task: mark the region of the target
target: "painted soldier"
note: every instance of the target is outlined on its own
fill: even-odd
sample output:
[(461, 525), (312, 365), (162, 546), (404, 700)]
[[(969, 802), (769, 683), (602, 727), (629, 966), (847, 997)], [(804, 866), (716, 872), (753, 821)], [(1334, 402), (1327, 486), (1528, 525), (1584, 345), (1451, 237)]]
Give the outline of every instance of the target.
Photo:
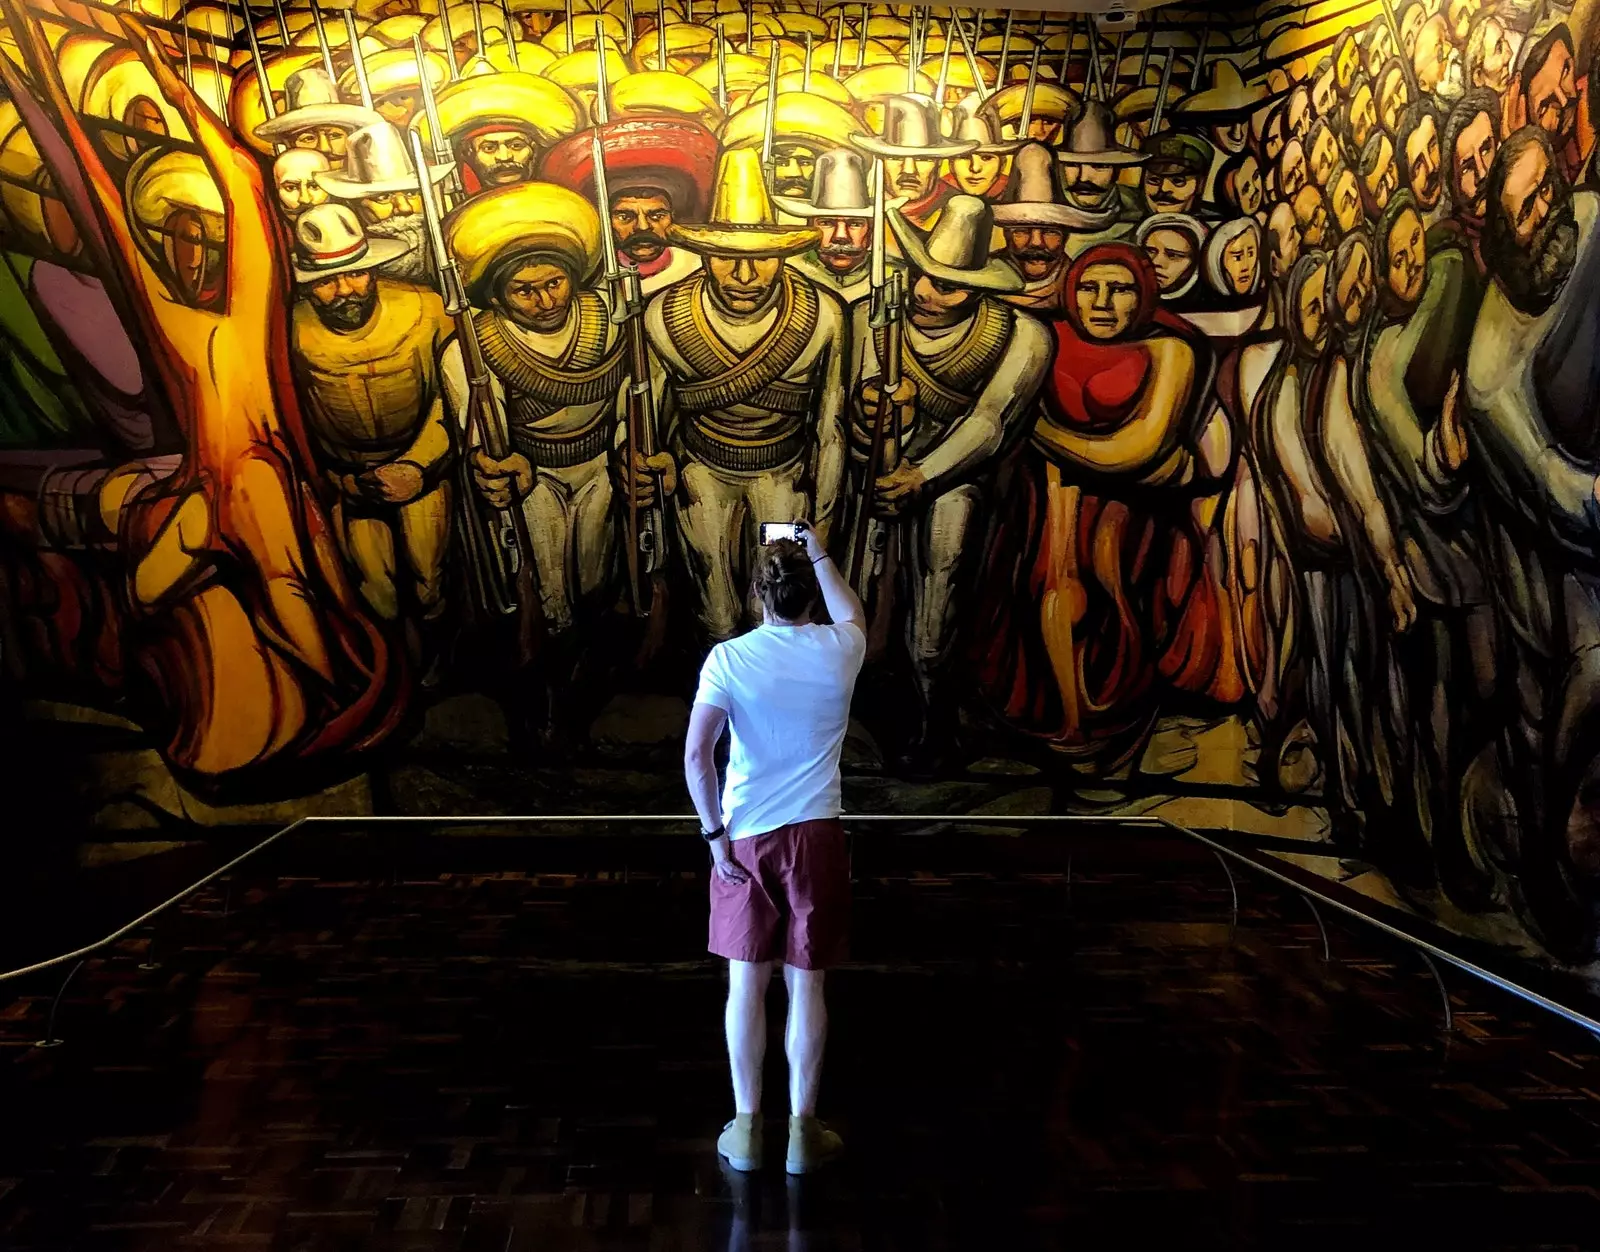
[[(860, 129), (860, 120), (840, 103), (816, 93), (780, 92), (773, 109), (773, 193), (801, 199), (810, 194), (816, 165), (821, 153), (850, 145), (852, 134)], [(724, 150), (744, 148), (759, 150), (762, 144), (767, 111), (765, 101), (749, 105), (729, 117), (718, 136)], [(765, 89), (765, 69), (761, 81)]]
[(541, 150), (576, 132), (584, 122), (579, 103), (559, 87), (532, 73), (507, 72), (464, 77), (438, 92), (437, 109), (440, 125), (462, 167), (467, 194), (532, 180)]
[[(322, 175), (319, 183), (329, 196), (352, 204), (369, 238), (397, 239), (405, 245), (405, 251), (382, 268), (384, 276), (425, 284), (432, 283), (434, 271), (427, 247), (419, 178), (402, 133), (390, 122), (379, 122), (350, 134), (345, 168)], [(454, 162), (430, 165), (426, 175), (437, 185), (455, 168)]]
[(1075, 232), (1088, 234), (1105, 228), (1115, 221), (1114, 211), (1089, 212), (1068, 204), (1060, 188), (1057, 162), (1045, 145), (1029, 142), (1017, 153), (1005, 196), (994, 208), (993, 218), (1004, 234), (1004, 257), (1024, 277), (1024, 289), (1004, 296), (1009, 303), (1047, 315), (1059, 308), (1061, 277), (1067, 261), (1069, 236)]
[(702, 271), (654, 296), (644, 316), (666, 445), (678, 452), (681, 486), (673, 500), (675, 521), (698, 597), (697, 615), (703, 635), (714, 641), (730, 638), (744, 626), (751, 551), (758, 522), (811, 516), (825, 538), (837, 516), (846, 455), (841, 418), (844, 397), (845, 317), (840, 303), (783, 261), (816, 245), (817, 230), (778, 226), (763, 182), (758, 152), (747, 147), (722, 154), (708, 222), (674, 225), (671, 241), (702, 256)]
[(278, 155), (273, 162), (272, 180), (280, 209), (284, 217), (291, 225), (305, 210), (327, 201), (328, 195), (320, 180), (331, 170), (330, 162), (324, 154), (314, 149), (288, 148)]
[(411, 600), (419, 612), (423, 634), (445, 613), (444, 572), (450, 525), (450, 469), (455, 445), (444, 412), (437, 362), (452, 325), (434, 291), (383, 276), (380, 271), (404, 252), (409, 245), (395, 238), (369, 238), (348, 206), (330, 203), (308, 209), (297, 221), (294, 275), (302, 293), (292, 313), (291, 361), (304, 402), (306, 422), (324, 474), (335, 489), (334, 526), (342, 551), (358, 575), (360, 593), (377, 616), (395, 621)]
[[(909, 305), (901, 352), (902, 383), (896, 398), (901, 436), (894, 463), (873, 483), (877, 512), (897, 519), (908, 651), (921, 702), (921, 722), (906, 763), (918, 771), (937, 769), (953, 748), (958, 714), (950, 679), (961, 641), (958, 626), (965, 597), (972, 591), (993, 506), (994, 474), (1001, 459), (1024, 435), (1048, 370), (1054, 343), (1044, 325), (995, 297), (1018, 292), (1023, 280), (1006, 261), (989, 255), (993, 211), (980, 197), (953, 196), (931, 233), (920, 232), (896, 209), (887, 217), (910, 270)], [(884, 332), (870, 327), (870, 307), (863, 303), (854, 313), (855, 377), (861, 379), (853, 437), (863, 457), (880, 407)]]
[(869, 292), (873, 205), (867, 161), (853, 149), (836, 149), (818, 157), (810, 200), (775, 195), (774, 202), (783, 213), (809, 221), (822, 233), (817, 245), (791, 259), (790, 264), (823, 289), (832, 292), (847, 308), (865, 298)]
[(959, 158), (978, 147), (977, 141), (969, 139), (946, 139), (940, 131), (938, 107), (928, 98), (904, 95), (887, 98), (882, 133), (852, 133), (850, 143), (863, 152), (882, 160), (887, 194), (903, 201), (901, 210), (909, 221), (923, 229), (930, 228), (953, 189), (937, 177), (941, 161)]
[(321, 152), (335, 169), (344, 164), (347, 139), (353, 131), (383, 119), (372, 110), (341, 100), (334, 83), (320, 66), (311, 66), (290, 75), (285, 84), (286, 110), (254, 127), (254, 136), (268, 144), (283, 143), (292, 148), (301, 148)]
[[(675, 221), (703, 219), (717, 160), (717, 141), (703, 125), (686, 119), (633, 117), (614, 121), (600, 128), (606, 163), (610, 215), (620, 263), (638, 268), (643, 293), (648, 296), (692, 274), (699, 268), (699, 258), (689, 250), (672, 247), (668, 237)], [(547, 154), (541, 168), (541, 179), (571, 188), (593, 202), (596, 197), (592, 131), (586, 131), (562, 141)]]
[(1021, 145), (1021, 140), (1002, 140), (991, 114), (959, 106), (954, 112), (952, 136), (955, 140), (972, 142), (977, 145), (963, 155), (946, 160), (943, 181), (960, 193), (980, 196), (992, 202), (1002, 195), (1008, 180), (1006, 158), (1014, 154)]
[(1126, 237), (1146, 214), (1133, 189), (1122, 184), (1120, 175), (1146, 163), (1147, 155), (1116, 142), (1111, 112), (1099, 101), (1088, 101), (1081, 116), (1071, 126), (1062, 147), (1054, 152), (1061, 164), (1061, 178), (1066, 202), (1086, 215), (1092, 215), (1098, 224), (1086, 223), (1068, 242), (1068, 255), (1073, 256), (1096, 243)]

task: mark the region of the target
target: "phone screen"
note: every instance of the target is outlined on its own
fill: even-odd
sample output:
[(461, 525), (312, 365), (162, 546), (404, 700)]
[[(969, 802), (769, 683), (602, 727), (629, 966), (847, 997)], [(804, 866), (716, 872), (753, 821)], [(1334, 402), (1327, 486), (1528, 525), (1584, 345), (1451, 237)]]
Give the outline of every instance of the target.
[(798, 540), (800, 536), (798, 528), (795, 523), (761, 523), (759, 527), (759, 542), (763, 545), (768, 545), (782, 539)]

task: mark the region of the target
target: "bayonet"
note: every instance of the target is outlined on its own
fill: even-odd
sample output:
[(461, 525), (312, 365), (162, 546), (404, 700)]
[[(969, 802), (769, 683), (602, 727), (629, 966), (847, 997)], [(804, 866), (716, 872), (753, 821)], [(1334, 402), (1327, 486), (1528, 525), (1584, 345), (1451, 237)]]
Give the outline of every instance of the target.
[(1032, 113), (1043, 47), (1036, 44), (1031, 58), (1029, 72), (1025, 89), (1021, 116), (1018, 126), (1018, 138), (1028, 140), (1032, 119)]
[(755, 19), (754, 0), (745, 0), (745, 14), (747, 27), (744, 51), (746, 55), (753, 55), (755, 28)]
[(726, 67), (726, 42), (721, 24), (716, 25), (716, 46), (715, 50), (717, 78), (716, 83), (716, 96), (719, 108), (725, 115), (728, 107), (728, 101)]
[[(610, 111), (608, 73), (604, 55), (604, 30), (602, 18), (598, 14), (594, 22), (596, 66), (596, 92), (595, 117), (597, 128), (610, 122)], [(609, 212), (608, 204), (605, 211)]]
[(1172, 73), (1177, 54), (1176, 48), (1169, 48), (1165, 57), (1160, 85), (1159, 85), (1147, 133), (1152, 136), (1158, 132), (1163, 116), (1165, 104), (1170, 88)]
[(184, 74), (186, 85), (192, 90), (194, 85), (192, 47), (192, 41), (191, 33), (187, 18), (187, 0), (180, 8), (179, 19), (183, 29), (184, 55)]
[[(473, 20), (475, 49), (474, 56), (481, 58), (485, 56), (486, 48), (486, 39), (480, 0), (471, 0), (471, 8)], [(448, 0), (442, 0), (442, 3), (448, 3)]]
[(510, 8), (509, 0), (500, 0), (501, 11), (504, 20), (509, 62), (513, 71), (520, 71), (520, 59), (517, 44), (517, 33), (518, 27)]
[(1135, 90), (1144, 86), (1154, 48), (1154, 29), (1145, 29), (1141, 59), (1137, 79), (1134, 85)]
[(283, 0), (273, 0), (274, 14), (280, 37), (281, 46), (286, 48), (290, 46), (291, 38), (284, 9)]
[(1105, 97), (1099, 43), (1098, 29), (1092, 14), (1085, 14), (1084, 18), (1088, 43), (1089, 71), (1096, 99), (1103, 101)]
[(763, 176), (770, 191), (775, 186), (775, 156), (774, 149), (780, 54), (778, 41), (773, 40), (770, 47), (766, 99), (764, 103), (762, 140), (760, 157)]
[(1405, 54), (1403, 41), (1392, 0), (1381, 0), (1383, 15), (1395, 47), (1395, 55), (1399, 58), (1408, 86), (1409, 97), (1414, 100), (1419, 98), (1421, 94), (1412, 59)]
[(320, 51), (324, 69), (330, 81), (336, 83), (337, 77), (320, 7), (317, 0), (311, 0), (310, 6), (316, 38)]
[(344, 12), (347, 36), (358, 89), (362, 105), (369, 110), (373, 109), (373, 98), (367, 73), (353, 9), (348, 7)]
[(942, 107), (948, 87), (949, 71), (954, 41), (948, 17), (944, 29), (944, 40), (939, 71), (935, 86), (935, 101)]
[(1011, 44), (1015, 10), (1008, 8), (1003, 29), (1000, 51), (999, 52), (996, 85), (997, 90), (1005, 84)]
[(449, 6), (448, 0), (441, 0), (439, 7), (439, 18), (449, 81), (454, 82), (460, 79), (460, 68), (456, 59), (453, 33), (448, 10)]
[(870, 18), (870, 5), (864, 2), (861, 7), (861, 24), (859, 29), (857, 55), (856, 70), (864, 69), (866, 62), (866, 51)]
[(667, 43), (667, 13), (665, 0), (657, 0), (657, 25), (656, 30), (658, 38), (657, 69), (665, 72), (668, 68)]
[[(413, 47), (419, 78), (419, 85), (424, 117), (427, 123), (430, 144), (434, 153), (434, 164), (454, 164), (448, 139), (443, 133), (427, 61), (427, 55), (419, 32), (413, 35)], [(451, 171), (450, 180), (452, 191), (459, 195), (463, 190), (459, 175), (459, 168)]]
[(218, 45), (219, 41), (214, 36), (209, 38), (210, 53), (213, 67), (216, 98), (216, 114), (225, 128), (230, 122), (224, 66), (221, 60)]
[(906, 50), (907, 94), (916, 93), (919, 62), (917, 55), (917, 10), (913, 7), (910, 12), (908, 45)]
[(841, 73), (845, 24), (842, 7), (835, 21), (834, 57), (832, 71), (832, 76), (837, 80)]
[(951, 20), (954, 24), (962, 46), (963, 53), (973, 79), (980, 103), (987, 100), (991, 94), (980, 68), (971, 43), (968, 39), (964, 24), (957, 11), (952, 7)]
[[(564, 0), (564, 23), (567, 34), (568, 53), (577, 51), (577, 38), (574, 7), (574, 0)], [(442, 10), (447, 6), (446, 0), (440, 0)]]
[[(272, 97), (270, 82), (259, 41), (245, 0), (240, 0), (240, 6), (245, 24), (251, 56), (266, 118), (270, 120), (276, 116), (276, 107)], [(192, 89), (192, 60), (187, 25), (185, 22), (185, 71)]]
[(806, 93), (811, 91), (814, 50), (814, 33), (807, 31), (804, 36), (805, 42), (805, 53), (802, 80), (802, 91)]
[(625, 41), (623, 50), (631, 56), (635, 41), (635, 28), (637, 19), (634, 0), (624, 0), (624, 35)]
[(1070, 89), (1070, 77), (1077, 25), (1077, 17), (1075, 13), (1069, 17), (1066, 33), (1065, 46), (1060, 74), (1060, 84), (1065, 89)]
[(1102, 97), (1103, 102), (1114, 97), (1119, 89), (1121, 67), (1128, 33), (1125, 29), (1119, 34), (1114, 50), (1112, 72), (1108, 94)]
[(1199, 90), (1203, 81), (1205, 59), (1212, 26), (1209, 15), (1202, 28), (1202, 32), (1191, 76), (1189, 90), (1192, 95)]

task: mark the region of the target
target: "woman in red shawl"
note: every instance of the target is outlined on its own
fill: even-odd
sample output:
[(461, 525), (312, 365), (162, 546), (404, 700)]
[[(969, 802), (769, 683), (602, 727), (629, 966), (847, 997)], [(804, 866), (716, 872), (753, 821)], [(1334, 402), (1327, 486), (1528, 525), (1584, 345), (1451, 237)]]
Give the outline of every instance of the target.
[(1210, 394), (1212, 359), (1206, 340), (1184, 321), (1160, 308), (1157, 274), (1143, 251), (1119, 242), (1093, 246), (1078, 257), (1064, 277), (1063, 319), (1053, 324), (1058, 350), (1025, 470), (1025, 489), (1011, 494), (1026, 514), (1000, 529), (1000, 545), (1020, 533), (1028, 537), (1021, 553), (996, 551), (992, 566), (1006, 583), (989, 602), (996, 613), (980, 663), (982, 684), (1006, 720), (1040, 736), (1099, 771), (1128, 760), (1145, 739), (1162, 688), (1205, 691), (1229, 647), (1213, 583), (1203, 575), (1204, 550), (1190, 516), (1203, 400)]

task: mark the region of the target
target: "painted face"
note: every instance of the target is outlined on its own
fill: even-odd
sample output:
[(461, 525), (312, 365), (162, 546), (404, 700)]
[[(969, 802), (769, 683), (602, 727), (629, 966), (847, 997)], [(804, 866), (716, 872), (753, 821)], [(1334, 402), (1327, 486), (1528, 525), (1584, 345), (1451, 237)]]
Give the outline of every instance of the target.
[(1540, 145), (1534, 144), (1518, 155), (1508, 171), (1501, 197), (1501, 206), (1513, 226), (1517, 243), (1526, 249), (1551, 213), (1554, 189), (1549, 161)]
[(1338, 91), (1334, 66), (1330, 66), (1313, 81), (1311, 92), (1312, 107), (1317, 117), (1325, 117), (1331, 114), (1338, 101)]
[(1164, 295), (1181, 287), (1195, 269), (1196, 251), (1193, 239), (1187, 232), (1163, 227), (1150, 232), (1144, 245), (1156, 272), (1159, 289)]
[(779, 139), (774, 141), (773, 148), (774, 166), (774, 190), (777, 194), (806, 199), (810, 195), (818, 150), (807, 145)]
[(672, 206), (664, 195), (617, 195), (612, 201), (611, 220), (618, 250), (635, 263), (646, 264), (658, 260), (668, 246), (667, 233), (673, 224)]
[(550, 333), (560, 328), (566, 321), (574, 291), (571, 276), (559, 267), (544, 262), (530, 262), (513, 272), (501, 285), (497, 300), (514, 321), (535, 332)]
[(1005, 228), (1008, 253), (1028, 281), (1035, 282), (1045, 279), (1059, 266), (1064, 256), (1066, 233), (1058, 227), (1029, 227)]
[(292, 148), (279, 155), (275, 160), (273, 170), (274, 184), (279, 206), (286, 219), (292, 222), (306, 209), (327, 201), (328, 196), (318, 180), (320, 174), (327, 172), (330, 167), (328, 160), (323, 154), (311, 149)]
[(910, 157), (887, 158), (884, 163), (885, 171), (895, 195), (907, 197), (914, 201), (925, 199), (932, 191), (938, 167), (938, 160)]
[(1222, 268), (1234, 295), (1248, 295), (1255, 287), (1259, 272), (1259, 246), (1255, 230), (1246, 230), (1224, 248), (1222, 259)]
[(1458, 133), (1453, 156), (1456, 195), (1461, 206), (1477, 217), (1483, 216), (1486, 200), (1488, 175), (1498, 148), (1493, 121), (1487, 112), (1479, 114)]
[(963, 193), (982, 197), (988, 195), (1000, 176), (1004, 158), (999, 154), (974, 152), (950, 160), (951, 173), (958, 187)]
[(1296, 313), (1302, 338), (1315, 350), (1320, 351), (1326, 341), (1327, 328), (1326, 307), (1327, 265), (1322, 265), (1317, 268), (1302, 286), (1298, 295)]
[(911, 319), (914, 324), (928, 329), (952, 325), (969, 316), (969, 308), (978, 298), (977, 293), (969, 289), (939, 280), (924, 274), (917, 277), (912, 287), (911, 298)]
[(1445, 10), (1447, 22), (1452, 38), (1457, 46), (1463, 46), (1467, 41), (1472, 22), (1481, 10), (1481, 0), (1449, 0)]
[(1353, 249), (1346, 263), (1336, 278), (1335, 287), (1335, 300), (1346, 326), (1356, 326), (1366, 314), (1368, 302), (1374, 290), (1371, 256), (1364, 244)]
[(1279, 111), (1273, 114), (1266, 127), (1263, 137), (1263, 154), (1267, 161), (1276, 163), (1281, 155), (1287, 140), (1287, 125), (1284, 113)]
[(1328, 241), (1328, 215), (1323, 193), (1316, 186), (1307, 186), (1294, 198), (1293, 205), (1296, 220), (1302, 240), (1307, 247), (1321, 247)]
[(1340, 93), (1347, 92), (1360, 67), (1360, 57), (1357, 42), (1353, 39), (1347, 39), (1340, 44), (1334, 66), (1336, 83)]
[(295, 132), (293, 136), (293, 146), (302, 149), (315, 150), (326, 156), (333, 168), (343, 168), (349, 131), (345, 127), (328, 125), (311, 127)]
[(1090, 209), (1098, 208), (1106, 201), (1107, 195), (1116, 180), (1116, 169), (1110, 166), (1080, 163), (1063, 163), (1061, 167), (1063, 186), (1068, 201), (1079, 207)]
[(778, 257), (723, 257), (709, 256), (704, 258), (704, 266), (710, 277), (710, 287), (716, 301), (732, 314), (743, 315), (759, 311), (770, 297), (779, 277), (783, 262)]
[(1310, 159), (1310, 169), (1313, 180), (1320, 187), (1325, 186), (1339, 155), (1337, 140), (1331, 128), (1325, 126), (1319, 131), (1313, 144)]
[(850, 273), (859, 268), (868, 258), (872, 227), (870, 219), (855, 217), (829, 217), (814, 219), (814, 224), (821, 230), (822, 238), (818, 250), (819, 259), (828, 270), (841, 275)]
[(1366, 189), (1376, 209), (1382, 211), (1399, 185), (1399, 178), (1394, 159), (1394, 149), (1386, 134), (1381, 138), (1378, 161), (1372, 173), (1365, 178)]
[(374, 109), (386, 120), (403, 129), (409, 126), (422, 104), (417, 89), (407, 88), (375, 98)]
[(421, 193), (409, 191), (399, 191), (380, 196), (366, 197), (359, 202), (358, 208), (361, 219), (368, 225), (397, 218), (420, 217), (422, 213)]
[(1442, 187), (1439, 137), (1436, 122), (1432, 116), (1426, 116), (1408, 137), (1405, 146), (1405, 157), (1408, 185), (1423, 208), (1431, 209), (1439, 203)]
[(1213, 141), (1219, 149), (1228, 154), (1234, 154), (1244, 150), (1249, 138), (1248, 121), (1242, 121), (1226, 125), (1210, 127)]
[(470, 153), (471, 162), (486, 187), (505, 186), (529, 180), (533, 175), (535, 151), (529, 136), (523, 132), (510, 130), (487, 132), (474, 137), (471, 142)]
[(1313, 120), (1313, 109), (1309, 90), (1302, 84), (1294, 89), (1290, 97), (1286, 112), (1289, 134), (1303, 140), (1308, 133)]
[(1281, 203), (1274, 208), (1269, 220), (1268, 228), (1271, 238), (1271, 267), (1273, 276), (1278, 279), (1285, 278), (1300, 257), (1301, 243), (1298, 225), (1291, 205)]
[(1076, 313), (1087, 334), (1098, 340), (1114, 340), (1129, 329), (1138, 306), (1138, 286), (1134, 273), (1125, 265), (1113, 261), (1091, 265), (1084, 271), (1076, 292)]
[(1402, 70), (1398, 67), (1394, 67), (1384, 76), (1379, 96), (1379, 114), (1385, 129), (1392, 133), (1396, 130), (1400, 116), (1410, 102), (1409, 89)]
[(331, 328), (343, 331), (354, 331), (367, 324), (376, 308), (376, 290), (373, 271), (367, 270), (328, 277), (307, 285), (305, 289), (320, 319)]
[(1279, 165), (1279, 192), (1284, 199), (1291, 200), (1306, 186), (1308, 179), (1307, 165), (1304, 150), (1298, 139), (1289, 142), (1284, 148)]
[(1469, 48), (1469, 59), (1473, 65), (1473, 86), (1486, 88), (1503, 95), (1512, 87), (1513, 49), (1507, 32), (1497, 18), (1489, 17), (1474, 31)]
[(1346, 166), (1336, 178), (1330, 190), (1330, 200), (1332, 204), (1335, 222), (1341, 234), (1347, 233), (1362, 221), (1363, 208), (1357, 176), (1353, 170)]
[(1527, 94), (1528, 116), (1550, 134), (1562, 141), (1573, 133), (1576, 123), (1577, 92), (1573, 59), (1565, 44), (1557, 40), (1543, 64), (1530, 80)]
[(1387, 61), (1395, 55), (1395, 45), (1387, 25), (1381, 24), (1372, 30), (1368, 40), (1367, 59), (1366, 65), (1369, 76), (1375, 77)]
[(1264, 191), (1261, 178), (1260, 166), (1253, 157), (1247, 157), (1233, 176), (1234, 196), (1240, 212), (1248, 216), (1253, 216), (1261, 209), (1264, 199)]
[(1433, 93), (1446, 76), (1452, 47), (1449, 41), (1447, 20), (1443, 14), (1437, 14), (1424, 23), (1419, 33), (1413, 59), (1413, 66), (1421, 91)]
[(1426, 267), (1425, 235), (1420, 217), (1409, 209), (1402, 212), (1392, 225), (1386, 243), (1389, 259), (1386, 281), (1391, 292), (1402, 301), (1410, 305), (1419, 299), (1423, 289)]
[(1158, 172), (1147, 167), (1142, 179), (1142, 188), (1147, 205), (1154, 213), (1188, 213), (1198, 197), (1200, 189), (1200, 177), (1186, 169), (1164, 166)]
[(1364, 146), (1377, 124), (1377, 114), (1376, 103), (1370, 83), (1364, 82), (1351, 98), (1349, 111), (1351, 140), (1353, 149), (1357, 151)]
[(1412, 4), (1400, 22), (1402, 46), (1407, 54), (1413, 54), (1415, 50), (1421, 30), (1427, 19), (1427, 14), (1422, 4)]

